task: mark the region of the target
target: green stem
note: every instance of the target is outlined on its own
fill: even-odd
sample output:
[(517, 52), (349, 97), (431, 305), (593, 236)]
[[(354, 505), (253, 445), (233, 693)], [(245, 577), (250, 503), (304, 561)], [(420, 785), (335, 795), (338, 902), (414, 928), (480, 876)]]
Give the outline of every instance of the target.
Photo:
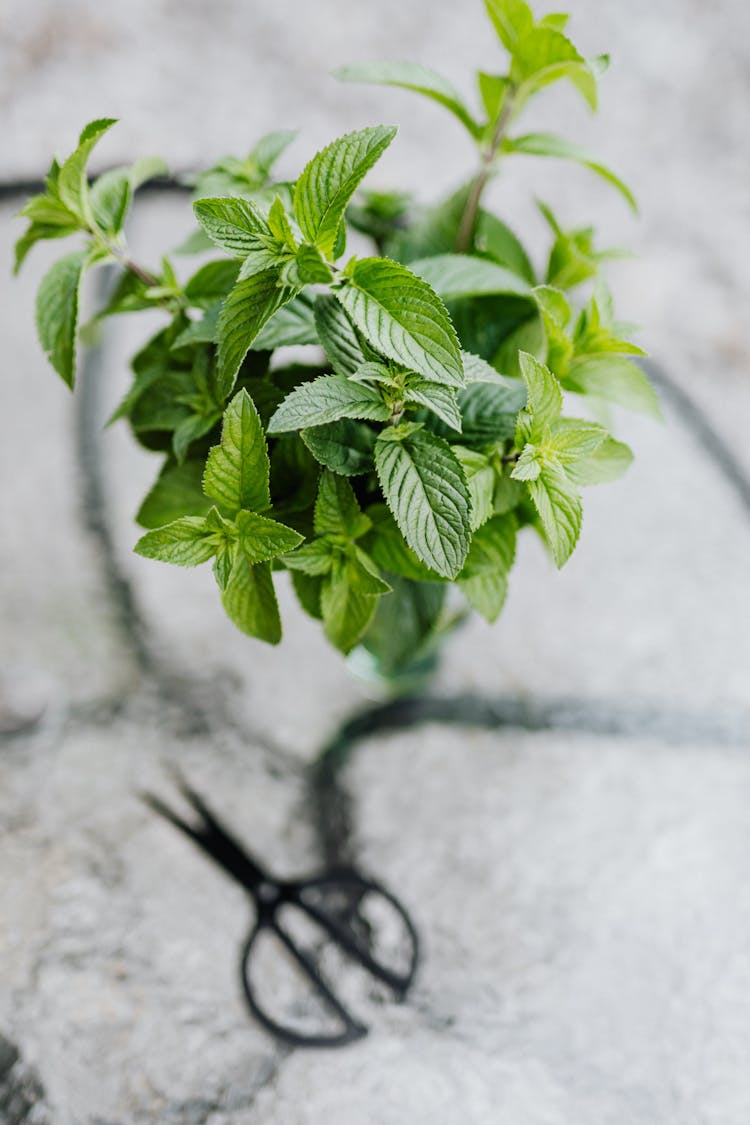
[(471, 185), (467, 202), (459, 227), (455, 247), (456, 253), (464, 253), (468, 251), (472, 242), (482, 197), (492, 172), (494, 163), (501, 145), (512, 114), (514, 98), (513, 91), (509, 89), (500, 112), (490, 144), (483, 152), (481, 166)]

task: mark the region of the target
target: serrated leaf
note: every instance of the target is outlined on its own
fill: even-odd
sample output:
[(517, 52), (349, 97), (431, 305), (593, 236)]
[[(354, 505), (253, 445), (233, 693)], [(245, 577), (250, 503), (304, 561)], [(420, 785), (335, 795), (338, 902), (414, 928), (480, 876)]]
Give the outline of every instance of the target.
[(513, 516), (495, 516), (474, 534), (469, 554), (458, 581), (459, 586), (470, 605), (490, 623), (496, 621), (500, 614), (507, 596), (508, 578), (515, 558), (516, 524)]
[(292, 551), (302, 543), (304, 537), (297, 532), (276, 521), (249, 511), (240, 511), (236, 518), (239, 547), (252, 564), (265, 562)]
[(275, 412), (268, 425), (269, 434), (287, 432), (325, 424), (344, 418), (387, 421), (391, 413), (390, 408), (373, 389), (366, 385), (354, 382), (339, 375), (332, 374), (321, 376), (296, 388), (284, 400)]
[(212, 533), (206, 526), (205, 517), (182, 517), (162, 527), (148, 532), (139, 539), (134, 549), (136, 553), (145, 557), (182, 566), (190, 567), (202, 564), (214, 556), (216, 549), (216, 544)]
[(258, 252), (269, 252), (273, 239), (266, 220), (256, 205), (245, 199), (235, 197), (199, 199), (192, 205), (199, 223), (214, 243), (233, 256), (242, 259)]
[(463, 566), (471, 538), (469, 493), (463, 471), (446, 441), (424, 430), (409, 432), (402, 440), (377, 440), (375, 450), (376, 468), (385, 499), (406, 541), (424, 563), (445, 577), (454, 578)]
[(291, 576), (293, 589), (303, 610), (310, 616), (317, 620), (322, 620), (321, 600), (323, 581), (320, 577), (310, 576), (300, 571), (292, 571)]
[(251, 565), (244, 552), (237, 550), (225, 589), (222, 594), (222, 603), (229, 618), (242, 632), (270, 644), (277, 644), (281, 639), (281, 621), (269, 563)]
[(531, 9), (525, 0), (485, 0), (485, 7), (488, 15), (493, 24), (500, 40), (507, 50), (512, 54), (519, 39), (530, 31), (534, 25), (534, 17)]
[(272, 350), (279, 347), (288, 346), (313, 345), (319, 343), (318, 336), (313, 315), (313, 308), (308, 298), (303, 294), (292, 300), (272, 316), (260, 331), (251, 344), (251, 350)]
[(660, 419), (662, 415), (657, 395), (643, 370), (630, 360), (615, 354), (583, 359), (572, 363), (565, 379), (565, 387), (578, 393), (597, 396), (632, 410)]
[(500, 385), (507, 385), (507, 380), (492, 365), (480, 357), (468, 352), (462, 351), (462, 357), (465, 379), (467, 387), (474, 383), (486, 383)]
[(607, 437), (590, 456), (568, 467), (568, 475), (578, 487), (610, 482), (619, 479), (629, 468), (633, 460), (633, 452), (626, 444)]
[(73, 252), (59, 259), (44, 276), (38, 290), (36, 302), (36, 321), (39, 340), (51, 364), (71, 389), (75, 378), (76, 340), (78, 316), (79, 290), (86, 257), (85, 252)]
[(217, 389), (225, 397), (231, 393), (241, 364), (250, 347), (263, 326), (279, 310), (296, 296), (297, 290), (279, 285), (279, 272), (275, 269), (269, 269), (243, 280), (239, 281), (224, 302), (219, 315), (216, 332), (218, 349)]
[(345, 208), (365, 174), (376, 162), (394, 138), (397, 128), (388, 126), (376, 126), (344, 135), (316, 154), (303, 170), (296, 184), (294, 196), (294, 209), (301, 229), (308, 241), (315, 244), (326, 257), (333, 257)]
[(620, 192), (634, 212), (637, 212), (637, 204), (632, 193), (625, 183), (617, 176), (597, 157), (578, 145), (554, 134), (548, 133), (534, 133), (507, 139), (504, 143), (504, 151), (543, 157), (548, 157), (568, 160), (583, 165), (608, 182)]
[(487, 457), (482, 453), (460, 446), (453, 446), (453, 452), (461, 465), (465, 475), (471, 500), (471, 530), (475, 531), (485, 523), (492, 516), (495, 486), (495, 472)]
[(269, 174), (273, 166), (281, 155), (297, 136), (297, 130), (274, 130), (262, 136), (255, 146), (252, 154), (255, 159), (260, 173), (265, 177)]
[(479, 296), (500, 294), (527, 295), (530, 291), (529, 285), (515, 273), (487, 259), (464, 254), (441, 254), (433, 257), (412, 261), (409, 268), (429, 284), (434, 291), (445, 301)]
[(89, 219), (87, 198), (88, 186), (86, 170), (91, 152), (103, 135), (116, 123), (116, 119), (97, 119), (86, 125), (80, 135), (77, 148), (60, 167), (57, 175), (56, 188), (60, 199), (71, 211), (85, 220)]
[(344, 309), (332, 294), (321, 294), (315, 300), (314, 315), (318, 336), (336, 374), (344, 376), (352, 376), (367, 360), (356, 332)]
[(557, 566), (562, 567), (572, 553), (579, 538), (582, 520), (582, 510), (580, 498), (575, 486), (564, 470), (554, 465), (547, 465), (535, 480), (528, 481), (527, 485)]
[(534, 426), (551, 426), (560, 416), (562, 408), (562, 395), (560, 383), (544, 364), (528, 353), (522, 352), (519, 357), (520, 371), (527, 389), (526, 411), (532, 415)]
[(374, 469), (373, 453), (376, 436), (374, 431), (366, 425), (346, 418), (326, 425), (304, 429), (299, 433), (302, 440), (318, 462), (334, 472), (344, 476), (354, 476), (361, 475)]
[(211, 501), (207, 499), (202, 490), (202, 481), (204, 466), (201, 460), (191, 460), (180, 465), (168, 464), (161, 472), (155, 483), (143, 501), (136, 516), (136, 523), (147, 529), (155, 529), (184, 516), (204, 516), (211, 506)]
[(369, 343), (381, 353), (433, 381), (452, 386), (463, 386), (462, 362), (457, 336), (444, 305), (428, 284), (405, 267), (388, 259), (368, 258), (355, 262), (349, 282), (335, 290), (335, 295)]
[(232, 513), (244, 508), (261, 512), (270, 505), (269, 479), (270, 467), (266, 443), (259, 415), (247, 391), (242, 389), (235, 396), (225, 411), (220, 444), (211, 449), (207, 459), (203, 485), (205, 493)]
[(460, 432), (462, 428), (462, 419), (457, 396), (455, 388), (421, 379), (408, 383), (405, 393), (405, 401), (410, 404), (420, 405), (428, 409), (455, 431)]
[(314, 527), (317, 534), (341, 536), (351, 540), (359, 538), (369, 530), (370, 522), (362, 513), (352, 488), (346, 478), (325, 470), (321, 476), (314, 514)]
[(378, 566), (388, 573), (419, 582), (435, 583), (441, 580), (435, 571), (426, 566), (406, 543), (386, 504), (376, 504), (366, 510), (373, 526), (362, 542)]
[(405, 61), (385, 61), (381, 62), (367, 62), (343, 67), (334, 71), (334, 76), (342, 81), (398, 87), (419, 93), (444, 106), (464, 125), (473, 137), (477, 138), (481, 136), (482, 127), (473, 117), (462, 96), (449, 80), (434, 70), (421, 64)]

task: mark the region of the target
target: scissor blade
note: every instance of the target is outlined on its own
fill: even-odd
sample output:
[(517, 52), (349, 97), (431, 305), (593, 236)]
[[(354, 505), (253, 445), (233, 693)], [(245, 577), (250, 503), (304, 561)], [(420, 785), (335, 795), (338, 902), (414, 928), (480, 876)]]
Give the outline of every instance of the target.
[(141, 794), (142, 799), (150, 808), (185, 834), (220, 866), (252, 893), (263, 882), (273, 882), (238, 842), (233, 839), (211, 812), (203, 800), (185, 783), (180, 781), (180, 789), (199, 815), (200, 821), (196, 826), (185, 820), (156, 795), (146, 792)]

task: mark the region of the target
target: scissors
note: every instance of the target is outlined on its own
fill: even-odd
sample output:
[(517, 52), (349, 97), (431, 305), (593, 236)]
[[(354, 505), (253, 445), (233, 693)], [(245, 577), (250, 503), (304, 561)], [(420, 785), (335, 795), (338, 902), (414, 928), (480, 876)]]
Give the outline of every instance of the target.
[[(368, 1028), (351, 1014), (321, 973), (316, 957), (296, 940), (278, 915), (283, 908), (294, 907), (321, 931), (326, 941), (344, 952), (374, 978), (388, 986), (398, 999), (403, 999), (413, 981), (418, 963), (418, 936), (412, 920), (397, 898), (378, 881), (365, 877), (352, 867), (334, 868), (304, 880), (279, 880), (270, 875), (252, 855), (223, 827), (204, 801), (178, 773), (175, 778), (178, 788), (197, 815), (197, 823), (189, 823), (151, 792), (140, 795), (149, 807), (180, 830), (251, 894), (257, 918), (241, 954), (241, 974), (245, 997), (252, 1013), (264, 1028), (281, 1041), (293, 1047), (334, 1047), (346, 1045), (367, 1035)], [(310, 1034), (278, 1021), (259, 1003), (250, 970), (262, 933), (272, 933), (307, 980), (327, 1011), (335, 1017), (342, 1029)], [(362, 913), (362, 904), (369, 899), (382, 912), (385, 907), (398, 922), (406, 943), (406, 954), (397, 967), (389, 964), (372, 949), (372, 930)], [(326, 898), (334, 902), (334, 909), (325, 907)]]

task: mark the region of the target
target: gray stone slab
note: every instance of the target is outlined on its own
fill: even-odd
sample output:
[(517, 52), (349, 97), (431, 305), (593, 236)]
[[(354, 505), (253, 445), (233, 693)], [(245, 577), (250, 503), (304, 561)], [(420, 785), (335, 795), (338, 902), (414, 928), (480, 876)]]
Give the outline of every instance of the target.
[(179, 740), (148, 711), (107, 727), (70, 728), (60, 740), (30, 742), (3, 753), (0, 817), (6, 828), (0, 866), (3, 895), (0, 929), (3, 968), (0, 997), (3, 1027), (41, 1076), (56, 1124), (69, 1125), (98, 1121), (203, 1122), (214, 1107), (240, 1110), (279, 1064), (280, 1051), (250, 1019), (241, 997), (237, 958), (253, 918), (249, 900), (171, 827), (158, 821), (137, 798), (143, 788), (154, 790), (178, 806), (161, 764), (177, 764), (243, 838), (283, 874), (308, 870), (314, 862), (311, 833), (297, 777), (245, 739)]
[(399, 1125), (414, 1121), (484, 1125), (489, 1120), (552, 1125), (642, 1125), (744, 1125), (750, 1113), (750, 1081), (745, 1063), (750, 1021), (747, 939), (749, 917), (747, 804), (750, 767), (745, 753), (665, 748), (653, 742), (463, 731), (432, 727), (360, 744), (346, 774), (357, 803), (359, 852), (365, 862), (398, 889), (422, 927), (425, 961), (416, 991), (405, 1008), (383, 1007), (371, 1041), (338, 1057), (297, 1054), (286, 1063), (277, 1082), (262, 1093), (247, 1121), (279, 1120), (294, 1125), (330, 1120), (365, 1125)]
[[(118, 624), (116, 610), (109, 604), (97, 549), (85, 531), (75, 445), (75, 408), (69, 392), (48, 366), (34, 334), (34, 293), (47, 259), (43, 250), (17, 282), (4, 284), (7, 298), (0, 309), (0, 329), (4, 343), (3, 377), (0, 381), (0, 412), (6, 421), (0, 451), (0, 470), (3, 480), (3, 528), (0, 537), (0, 673), (2, 705), (11, 726), (13, 714), (67, 699), (86, 703), (102, 696), (116, 696), (133, 684), (134, 668)], [(0, 235), (3, 261), (8, 263), (14, 230), (9, 222), (11, 207), (0, 207)]]

